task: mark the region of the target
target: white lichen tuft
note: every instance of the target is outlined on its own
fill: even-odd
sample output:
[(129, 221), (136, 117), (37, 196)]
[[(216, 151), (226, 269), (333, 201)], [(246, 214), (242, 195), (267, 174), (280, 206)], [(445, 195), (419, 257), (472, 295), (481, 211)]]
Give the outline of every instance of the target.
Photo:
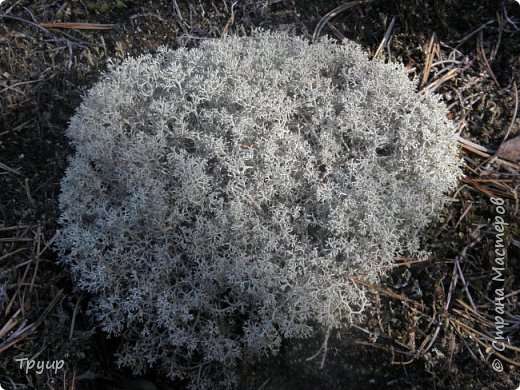
[(161, 50), (155, 55), (143, 55), (114, 67), (91, 89), (71, 121), (67, 134), (77, 151), (63, 180), (60, 201), (62, 230), (57, 245), (62, 261), (69, 266), (78, 287), (92, 295), (91, 312), (107, 333), (123, 338), (123, 346), (118, 355), (118, 362), (138, 373), (159, 365), (171, 378), (186, 378), (192, 388), (231, 387), (239, 359), (276, 355), (283, 338), (306, 338), (323, 329), (344, 327), (357, 320), (369, 302), (363, 287), (352, 280), (352, 275), (376, 284), (396, 255), (420, 255), (418, 232), (434, 219), (460, 174), (455, 131), (446, 118), (446, 108), (433, 95), (420, 96), (400, 65), (369, 61), (358, 44), (325, 40), (315, 44), (279, 33), (257, 31), (249, 38), (230, 37), (203, 42), (198, 49)]

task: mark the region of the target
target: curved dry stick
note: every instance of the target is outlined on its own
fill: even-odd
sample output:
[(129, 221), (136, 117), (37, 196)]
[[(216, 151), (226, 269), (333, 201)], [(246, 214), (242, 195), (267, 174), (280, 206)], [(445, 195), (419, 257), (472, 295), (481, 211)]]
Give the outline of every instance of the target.
[(331, 19), (341, 12), (358, 5), (371, 2), (375, 0), (355, 0), (337, 7), (331, 11), (326, 14), (318, 23), (313, 34), (312, 42), (316, 42), (317, 38), (321, 35), (321, 32), (325, 25)]

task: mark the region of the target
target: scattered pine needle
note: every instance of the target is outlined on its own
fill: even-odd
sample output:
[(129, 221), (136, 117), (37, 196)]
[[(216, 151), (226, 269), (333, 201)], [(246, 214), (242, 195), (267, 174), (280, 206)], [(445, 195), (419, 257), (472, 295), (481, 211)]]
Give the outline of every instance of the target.
[(417, 308), (424, 308), (423, 304), (417, 301), (411, 299), (399, 294), (395, 293), (391, 291), (358, 278), (353, 276), (349, 276), (348, 279), (356, 283), (364, 286), (379, 292), (385, 295), (390, 297), (410, 304)]
[(435, 49), (435, 33), (433, 33), (430, 40), (426, 54), (425, 67), (424, 66), (423, 76), (420, 84), (422, 88), (424, 86), (425, 86), (428, 80), (436, 50)]
[(106, 30), (114, 28), (116, 24), (104, 24), (88, 23), (74, 22), (70, 23), (64, 22), (53, 22), (49, 23), (40, 23), (40, 26), (47, 29), (67, 29), (90, 30)]

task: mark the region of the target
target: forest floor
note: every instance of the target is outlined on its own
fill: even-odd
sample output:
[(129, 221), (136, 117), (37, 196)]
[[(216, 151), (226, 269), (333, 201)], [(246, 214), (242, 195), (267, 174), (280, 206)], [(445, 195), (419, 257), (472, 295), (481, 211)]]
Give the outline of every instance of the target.
[[(242, 389), (516, 389), (520, 384), (520, 289), (520, 220), (519, 216), (520, 154), (519, 82), (520, 78), (520, 6), (516, 1), (478, 0), (457, 1), (441, 0), (341, 1), (307, 0), (177, 1), (6, 0), (0, 4), (0, 385), (7, 389), (172, 389), (180, 387), (151, 372), (140, 378), (115, 367), (112, 355), (119, 341), (106, 338), (87, 317), (88, 297), (75, 292), (69, 275), (58, 263), (52, 245), (56, 237), (60, 183), (72, 151), (64, 135), (67, 124), (85, 93), (106, 69), (108, 61), (155, 51), (160, 46), (195, 48), (202, 38), (219, 38), (226, 33), (248, 34), (257, 26), (312, 38), (327, 34), (339, 40), (346, 38), (360, 43), (370, 55), (404, 63), (424, 93), (438, 92), (449, 107), (450, 116), (460, 131), (461, 156), (465, 164), (459, 187), (423, 243), (432, 254), (428, 262), (401, 259), (382, 286), (367, 286), (375, 301), (364, 322), (331, 336), (322, 368), (322, 354), (309, 360), (322, 346), (323, 338), (284, 344), (278, 357), (242, 367)], [(19, 366), (22, 358), (55, 364), (44, 368)], [(497, 230), (504, 226), (504, 266), (497, 246)], [(499, 317), (510, 325), (500, 329)], [(503, 330), (503, 345), (496, 337)]]

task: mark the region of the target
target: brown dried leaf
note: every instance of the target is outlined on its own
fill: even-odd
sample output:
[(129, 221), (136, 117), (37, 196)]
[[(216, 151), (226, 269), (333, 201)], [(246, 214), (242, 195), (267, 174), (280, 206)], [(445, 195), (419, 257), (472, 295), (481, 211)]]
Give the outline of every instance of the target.
[(502, 144), (497, 151), (495, 155), (498, 157), (514, 162), (520, 161), (520, 136), (518, 136)]

